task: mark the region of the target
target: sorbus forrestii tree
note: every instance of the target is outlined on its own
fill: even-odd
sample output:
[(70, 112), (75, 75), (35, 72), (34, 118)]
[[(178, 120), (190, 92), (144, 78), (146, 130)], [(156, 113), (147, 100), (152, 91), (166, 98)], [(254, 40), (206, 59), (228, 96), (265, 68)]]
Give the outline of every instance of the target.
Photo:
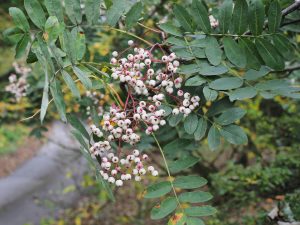
[[(294, 38), (293, 32), (284, 32), (284, 26), (295, 22), (291, 14), (300, 7), (299, 1), (290, 1), (288, 5), (281, 4), (276, 0), (264, 4), (261, 0), (249, 0), (225, 1), (220, 6), (209, 8), (216, 5), (194, 0), (189, 4), (183, 1), (179, 4), (166, 4), (173, 9), (166, 17), (167, 22), (157, 24), (157, 27), (149, 27), (142, 22), (148, 20), (147, 2), (141, 1), (133, 2), (129, 0), (97, 1), (64, 0), (64, 8), (59, 0), (46, 0), (43, 7), (38, 0), (25, 0), (24, 4), (27, 16), (18, 8), (10, 8), (10, 13), (16, 26), (5, 31), (7, 38), (16, 39), (16, 57), (27, 56), (27, 61), (33, 63), (38, 61), (44, 69), (44, 87), (41, 107), (39, 113), (43, 122), (49, 103), (53, 101), (62, 120), (71, 124), (76, 129), (72, 132), (81, 145), (82, 152), (93, 164), (98, 180), (112, 197), (111, 189), (120, 188), (130, 181), (138, 182), (149, 174), (156, 177), (161, 173), (145, 151), (143, 144), (148, 144), (148, 151), (156, 146), (161, 154), (168, 179), (150, 185), (145, 192), (144, 198), (158, 198), (166, 196), (151, 212), (151, 219), (161, 219), (173, 214), (169, 219), (169, 224), (204, 224), (199, 217), (213, 215), (217, 210), (210, 206), (193, 204), (206, 202), (213, 197), (207, 192), (187, 192), (183, 190), (202, 188), (208, 181), (198, 175), (190, 174), (183, 176), (176, 175), (181, 171), (190, 168), (200, 160), (188, 150), (199, 145), (199, 141), (207, 137), (209, 147), (213, 150), (219, 147), (223, 139), (233, 145), (242, 145), (247, 143), (247, 135), (237, 123), (246, 113), (244, 109), (235, 106), (236, 102), (253, 98), (258, 95), (264, 98), (273, 98), (278, 95), (290, 98), (299, 98), (299, 88), (283, 78), (285, 74), (298, 68), (296, 49), (290, 40)], [(87, 62), (85, 57), (87, 52), (86, 43), (94, 40), (88, 35), (95, 31), (104, 32), (114, 31), (131, 37), (126, 46), (111, 52), (111, 59), (98, 62)], [(67, 115), (61, 83), (65, 83), (75, 97), (79, 99), (82, 95), (78, 88), (79, 82), (86, 90), (92, 102), (87, 107), (87, 113), (90, 117), (88, 130), (75, 115)], [(145, 38), (136, 32), (135, 24), (148, 32), (152, 32), (158, 36)], [(108, 92), (111, 98), (100, 105), (97, 96), (103, 97)]]

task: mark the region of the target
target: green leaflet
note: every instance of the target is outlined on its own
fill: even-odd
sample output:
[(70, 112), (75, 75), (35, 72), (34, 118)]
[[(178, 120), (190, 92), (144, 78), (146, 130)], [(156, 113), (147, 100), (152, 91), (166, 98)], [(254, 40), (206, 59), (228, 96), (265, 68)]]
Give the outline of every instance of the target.
[(212, 101), (216, 100), (218, 96), (218, 92), (209, 88), (210, 87), (206, 86), (203, 88), (203, 93), (206, 100), (208, 101)]
[(177, 126), (181, 121), (183, 119), (183, 115), (184, 114), (180, 113), (176, 115), (171, 115), (168, 120), (169, 121), (169, 125), (173, 127)]
[(197, 128), (195, 132), (194, 131), (194, 136), (195, 140), (199, 141), (200, 140), (204, 137), (207, 129), (207, 122), (204, 118), (200, 118), (198, 122)]
[(193, 30), (191, 17), (184, 7), (180, 6), (182, 5), (175, 4), (173, 9), (174, 13), (174, 15), (177, 20), (185, 31), (187, 31), (192, 32)]
[(184, 127), (185, 131), (189, 134), (193, 134), (195, 131), (197, 127), (198, 121), (198, 119), (197, 115), (194, 114), (190, 114), (185, 118), (184, 123)]
[(82, 21), (82, 17), (80, 4), (80, 0), (65, 0), (65, 7), (66, 13), (69, 18), (73, 24), (80, 24)]
[(63, 70), (62, 72), (62, 76), (68, 87), (71, 91), (74, 97), (80, 98), (80, 93), (75, 83), (72, 78), (67, 72)]
[(202, 220), (199, 218), (193, 217), (189, 217), (187, 220), (187, 225), (205, 225), (203, 221), (204, 220)]
[(107, 16), (106, 23), (110, 25), (111, 26), (115, 26), (116, 24), (123, 14), (127, 12), (132, 6), (132, 2), (128, 0), (123, 0), (121, 1), (117, 0), (113, 0), (113, 4), (109, 9), (107, 12)]
[(264, 6), (262, 2), (262, 0), (250, 0), (248, 18), (250, 31), (251, 31), (253, 35), (259, 35), (262, 33), (264, 22)]
[(213, 197), (209, 192), (197, 191), (193, 192), (185, 192), (179, 195), (179, 197), (178, 197), (180, 202), (193, 203), (202, 203), (211, 200)]
[(245, 88), (240, 88), (233, 91), (229, 93), (229, 97), (230, 101), (240, 100), (253, 98), (254, 97), (257, 95), (257, 92), (255, 88), (251, 87), (243, 87)]
[(248, 26), (248, 5), (246, 0), (237, 0), (234, 7), (232, 19), (233, 31), (238, 34), (242, 34), (247, 30)]
[(95, 24), (97, 23), (100, 17), (100, 10), (101, 0), (85, 0), (85, 14), (89, 25)]
[(227, 33), (230, 26), (232, 16), (232, 12), (233, 4), (231, 0), (225, 0), (221, 6), (220, 5), (219, 14), (219, 22), (220, 32), (224, 34), (226, 34)]
[(244, 49), (247, 61), (247, 67), (252, 69), (259, 70), (261, 66), (262, 63), (263, 65), (263, 62), (257, 50), (255, 45), (251, 40), (244, 38), (240, 38), (239, 41), (239, 45)]
[(63, 22), (64, 20), (63, 9), (61, 4), (61, 0), (47, 0), (45, 1), (44, 2), (44, 3), (50, 16), (56, 16), (56, 18), (57, 18), (59, 22)]
[(220, 78), (213, 81), (209, 84), (209, 86), (211, 89), (218, 90), (226, 90), (238, 88), (242, 86), (243, 84), (243, 80), (241, 78), (235, 77), (226, 77), (224, 78)]
[(228, 59), (234, 64), (238, 67), (243, 68), (246, 66), (247, 60), (245, 56), (245, 52), (243, 47), (236, 42), (230, 37), (224, 37), (223, 40), (224, 47), (225, 53)]
[(196, 75), (196, 76), (190, 78), (185, 82), (185, 86), (199, 86), (207, 82), (206, 81), (206, 80), (202, 78), (201, 77)]
[(28, 34), (24, 34), (21, 40), (17, 43), (16, 48), (16, 53), (15, 58), (18, 59), (25, 55), (27, 48), (28, 45), (30, 40), (30, 36)]
[(268, 28), (271, 33), (275, 33), (278, 29), (280, 26), (282, 16), (281, 12), (281, 8), (279, 2), (277, 0), (273, 0), (275, 1), (272, 1), (269, 7), (268, 14)]
[(217, 128), (213, 125), (212, 125), (209, 130), (208, 135), (208, 143), (209, 147), (211, 150), (215, 150), (219, 147), (220, 143), (220, 133), (218, 129), (219, 128)]
[(222, 114), (214, 120), (219, 124), (222, 125), (228, 125), (235, 122), (236, 121), (242, 118), (246, 113), (247, 112), (243, 109), (236, 107), (232, 108), (230, 108), (222, 112)]
[(126, 16), (125, 23), (128, 28), (131, 28), (134, 24), (138, 22), (138, 21), (141, 16), (143, 10), (143, 6), (142, 2), (138, 2), (133, 5), (133, 6), (129, 11)]
[(206, 41), (205, 52), (206, 55), (208, 60), (212, 65), (216, 66), (220, 64), (221, 63), (222, 55), (222, 50), (221, 50), (218, 42), (216, 38), (212, 37), (208, 37)]
[(82, 70), (75, 66), (73, 66), (73, 70), (76, 75), (85, 87), (87, 89), (91, 89), (92, 87), (92, 83), (88, 76), (88, 74)]
[(257, 50), (262, 58), (266, 64), (268, 66), (274, 69), (275, 70), (282, 70), (284, 67), (284, 62), (282, 58), (276, 50), (274, 46), (268, 41), (264, 39), (258, 38), (255, 42)]
[(165, 195), (169, 193), (172, 189), (171, 183), (168, 181), (163, 181), (165, 182), (161, 182), (150, 185), (147, 189), (145, 193), (144, 198), (158, 198)]
[(46, 20), (45, 12), (44, 12), (42, 7), (38, 0), (24, 0), (24, 5), (28, 15), (32, 21), (38, 28), (43, 29), (45, 24)]
[(151, 211), (151, 219), (156, 220), (161, 219), (167, 216), (173, 212), (177, 207), (177, 202), (175, 197), (169, 197), (164, 200), (159, 204), (153, 207)]
[(50, 16), (47, 20), (45, 26), (45, 32), (46, 32), (48, 36), (47, 37), (47, 41), (51, 43), (51, 42), (55, 42), (60, 34), (62, 33), (63, 27), (59, 24), (58, 19), (54, 16)]
[(169, 168), (171, 173), (177, 173), (183, 170), (193, 166), (194, 165), (199, 161), (199, 158), (198, 158), (191, 156), (188, 156), (180, 158), (179, 159), (175, 161), (171, 161), (169, 164)]
[(203, 216), (207, 216), (214, 215), (217, 211), (214, 207), (210, 206), (196, 206), (194, 207), (193, 207), (185, 209), (185, 213), (189, 216), (198, 216), (202, 217)]
[(178, 37), (182, 36), (182, 35), (178, 27), (174, 26), (173, 23), (169, 22), (165, 22), (167, 23), (164, 23), (157, 26), (165, 32), (171, 34), (175, 36), (180, 36)]
[(183, 176), (177, 177), (173, 183), (174, 187), (184, 189), (193, 189), (201, 187), (207, 184), (207, 180), (202, 177), (195, 175), (191, 175), (187, 176)]
[(81, 135), (88, 140), (90, 139), (90, 135), (89, 134), (82, 123), (76, 116), (72, 114), (68, 114), (67, 117), (68, 122), (79, 132), (80, 132)]
[(209, 19), (207, 10), (203, 4), (200, 0), (193, 0), (191, 7), (191, 11), (195, 24), (199, 24), (199, 27), (206, 33), (210, 33), (211, 31), (211, 27)]
[(9, 13), (10, 15), (13, 19), (14, 24), (19, 28), (25, 32), (28, 32), (30, 28), (29, 25), (29, 24), (24, 13), (18, 8), (14, 7), (10, 7), (9, 9)]
[(55, 79), (54, 82), (50, 83), (50, 90), (56, 106), (58, 112), (62, 120), (62, 121), (66, 122), (67, 121), (66, 114), (66, 106), (63, 97), (63, 95), (61, 87), (59, 81)]
[(225, 126), (220, 129), (220, 134), (229, 142), (233, 144), (239, 145), (244, 144), (246, 144), (248, 141), (247, 135), (245, 133), (242, 128), (236, 125), (227, 125), (229, 126)]

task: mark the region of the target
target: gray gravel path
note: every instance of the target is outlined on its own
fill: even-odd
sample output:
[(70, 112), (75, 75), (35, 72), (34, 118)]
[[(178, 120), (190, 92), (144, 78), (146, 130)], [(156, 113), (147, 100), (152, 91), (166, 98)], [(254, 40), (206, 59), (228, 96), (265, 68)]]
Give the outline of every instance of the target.
[(0, 225), (22, 225), (27, 223), (34, 224), (40, 224), (40, 219), (57, 215), (60, 210), (73, 204), (79, 199), (80, 195), (79, 191), (71, 192), (66, 194), (62, 194), (63, 190), (71, 185), (77, 184), (79, 182), (67, 178), (66, 174), (71, 171), (73, 174), (77, 174), (76, 179), (81, 179), (83, 173), (87, 168), (86, 161), (81, 155), (77, 144), (75, 140), (70, 137), (70, 128), (59, 122), (55, 122), (49, 137), (49, 141), (42, 147), (37, 155), (28, 161), (9, 176), (0, 180)]

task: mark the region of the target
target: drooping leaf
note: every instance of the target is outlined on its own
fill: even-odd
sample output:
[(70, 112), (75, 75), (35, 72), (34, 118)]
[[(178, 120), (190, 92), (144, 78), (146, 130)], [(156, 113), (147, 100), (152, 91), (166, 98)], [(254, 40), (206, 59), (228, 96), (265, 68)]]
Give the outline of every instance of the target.
[(226, 77), (224, 78), (220, 78), (215, 80), (209, 84), (209, 86), (211, 89), (218, 90), (228, 90), (238, 88), (242, 86), (243, 84), (243, 80), (241, 78), (235, 77)]
[(232, 108), (230, 108), (222, 112), (222, 114), (215, 120), (218, 124), (223, 125), (228, 125), (235, 122), (236, 121), (242, 118), (246, 113), (247, 112), (243, 109), (236, 107)]
[(70, 75), (64, 70), (62, 70), (62, 76), (68, 87), (71, 91), (74, 97), (79, 98), (80, 98), (80, 93), (75, 83)]
[(190, 114), (185, 118), (184, 123), (184, 127), (185, 131), (189, 134), (193, 134), (195, 131), (197, 127), (198, 123), (198, 119), (197, 115), (193, 114)]
[(92, 83), (88, 76), (89, 75), (82, 70), (75, 66), (73, 66), (73, 70), (76, 75), (85, 87), (87, 89), (91, 89), (92, 87)]
[(67, 121), (66, 114), (66, 106), (63, 98), (63, 94), (62, 91), (61, 86), (58, 80), (53, 81), (55, 82), (50, 83), (50, 90), (56, 106), (58, 112), (62, 120), (62, 121), (66, 122)]
[(81, 8), (80, 3), (81, 5), (80, 0), (65, 0), (65, 5), (66, 13), (69, 18), (73, 24), (81, 24), (82, 20)]
[(48, 0), (44, 1), (44, 3), (48, 12), (50, 16), (56, 16), (56, 17), (60, 23), (64, 21), (63, 10), (61, 3), (61, 0)]
[(282, 58), (276, 50), (274, 46), (268, 41), (264, 39), (260, 38), (258, 40), (257, 38), (255, 42), (257, 49), (257, 50), (262, 58), (266, 64), (268, 66), (276, 70), (282, 70), (284, 67), (284, 62)]
[(201, 187), (207, 184), (207, 180), (202, 177), (195, 175), (191, 175), (187, 176), (183, 176), (177, 177), (173, 183), (174, 187), (184, 189), (193, 189)]
[(248, 141), (247, 135), (245, 133), (242, 128), (236, 125), (229, 125), (221, 128), (220, 131), (221, 136), (222, 136), (229, 142), (233, 144), (239, 145), (244, 144), (246, 144)]
[(249, 5), (249, 9), (248, 18), (250, 31), (251, 31), (253, 35), (259, 35), (262, 33), (264, 22), (264, 6), (262, 2), (262, 0), (250, 0)]
[(157, 183), (151, 185), (147, 188), (146, 193), (144, 196), (144, 198), (158, 198), (165, 195), (169, 193), (172, 189), (171, 183), (169, 181), (166, 181)]
[(177, 202), (175, 197), (169, 197), (162, 201), (161, 204), (159, 204), (153, 207), (151, 211), (151, 219), (156, 220), (161, 219), (167, 216), (173, 212), (177, 207)]
[(230, 37), (224, 37), (223, 40), (224, 47), (225, 53), (228, 59), (234, 64), (238, 67), (243, 68), (246, 66), (247, 60), (245, 56), (245, 52), (243, 47), (242, 47)]
[(221, 63), (222, 55), (222, 51), (219, 46), (219, 44), (216, 38), (212, 37), (209, 38), (208, 37), (206, 41), (207, 45), (205, 47), (205, 53), (209, 62), (213, 65), (216, 66), (220, 64)]
[(219, 147), (220, 143), (220, 134), (219, 130), (215, 126), (211, 126), (208, 133), (208, 145), (211, 150), (215, 150)]
[(191, 17), (187, 11), (183, 6), (176, 4), (175, 4), (173, 9), (174, 13), (174, 15), (176, 19), (185, 31), (187, 31), (192, 32), (193, 30)]
[(206, 33), (210, 33), (211, 31), (211, 27), (209, 19), (207, 10), (203, 4), (200, 0), (193, 0), (191, 7), (191, 11), (195, 24), (199, 24), (199, 27)]
[(49, 79), (47, 67), (45, 70), (44, 68), (45, 74), (45, 78), (43, 91), (41, 107), (40, 108), (40, 119), (41, 123), (42, 123), (45, 117), (47, 110), (49, 102)]
[(75, 40), (75, 46), (72, 47), (75, 48), (76, 58), (77, 60), (81, 60), (84, 56), (86, 51), (85, 35), (83, 31), (82, 31), (77, 28), (73, 28), (71, 32), (72, 39)]
[(195, 140), (199, 141), (200, 140), (204, 137), (207, 129), (207, 122), (204, 118), (200, 118), (198, 122), (197, 128), (194, 134), (194, 136)]
[(142, 2), (138, 2), (133, 5), (133, 6), (129, 11), (126, 16), (125, 23), (127, 27), (127, 28), (131, 28), (134, 24), (138, 22), (138, 21), (141, 16), (143, 10), (143, 6)]
[(272, 1), (269, 7), (268, 14), (268, 28), (271, 33), (275, 33), (278, 29), (280, 27), (282, 14), (281, 13), (281, 8), (279, 2), (277, 0), (273, 0), (275, 1)]
[(85, 0), (85, 13), (88, 23), (88, 24), (93, 25), (91, 24), (96, 24), (100, 17), (100, 10), (101, 0)]
[(231, 101), (240, 100), (253, 98), (254, 97), (257, 95), (257, 92), (255, 88), (251, 87), (243, 87), (245, 88), (240, 88), (233, 91), (229, 93), (230, 102)]
[(27, 13), (29, 17), (32, 21), (38, 28), (43, 29), (45, 24), (46, 20), (45, 12), (44, 12), (42, 7), (38, 0), (24, 0), (24, 5)]
[(169, 168), (171, 173), (177, 173), (183, 170), (193, 166), (194, 165), (199, 161), (199, 159), (195, 157), (191, 156), (186, 156), (188, 157), (183, 157), (169, 163)]
[(213, 197), (209, 192), (197, 191), (193, 192), (185, 192), (179, 195), (178, 197), (180, 202), (191, 203), (200, 203), (208, 201), (212, 199)]
[(226, 34), (228, 31), (230, 24), (232, 16), (232, 12), (233, 4), (231, 0), (225, 0), (221, 6), (220, 5), (219, 14), (219, 22), (220, 32), (224, 34)]
[(89, 134), (82, 123), (76, 116), (72, 114), (68, 114), (67, 117), (68, 122), (77, 130), (81, 133), (81, 135), (87, 139), (88, 141), (90, 138)]
[(9, 9), (9, 13), (10, 15), (13, 19), (14, 24), (19, 28), (25, 32), (28, 32), (30, 28), (29, 25), (29, 24), (24, 13), (18, 8), (14, 7), (10, 7)]
[(247, 30), (248, 26), (248, 5), (246, 0), (237, 0), (234, 7), (232, 19), (233, 29), (234, 32), (238, 34), (242, 34)]
[(186, 214), (189, 216), (200, 216), (198, 217), (209, 216), (214, 215), (217, 211), (214, 207), (210, 206), (197, 206), (193, 207), (185, 209)]

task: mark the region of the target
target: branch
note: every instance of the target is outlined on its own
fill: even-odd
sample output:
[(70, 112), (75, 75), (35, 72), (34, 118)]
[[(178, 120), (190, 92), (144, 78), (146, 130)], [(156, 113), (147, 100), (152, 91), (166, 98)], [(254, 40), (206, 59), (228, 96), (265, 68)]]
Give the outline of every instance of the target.
[(300, 1), (295, 1), (294, 3), (283, 10), (282, 11), (282, 15), (283, 17), (298, 9), (299, 7), (300, 9)]
[[(300, 8), (300, 1), (295, 1), (295, 2), (286, 8), (281, 11), (282, 17), (286, 17), (285, 16)], [(246, 32), (242, 35), (246, 35), (251, 34), (251, 32), (250, 30)], [(266, 21), (264, 26), (266, 26), (268, 23), (268, 21)]]

